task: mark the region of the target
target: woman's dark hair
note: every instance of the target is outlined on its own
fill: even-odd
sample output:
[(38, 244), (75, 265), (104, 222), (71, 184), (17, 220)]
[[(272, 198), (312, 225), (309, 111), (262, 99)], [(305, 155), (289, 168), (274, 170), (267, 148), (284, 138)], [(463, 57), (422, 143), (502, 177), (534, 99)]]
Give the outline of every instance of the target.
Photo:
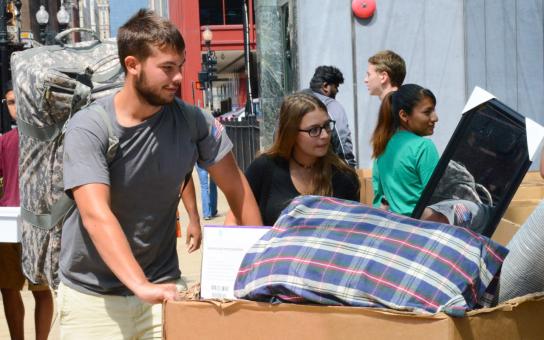
[(400, 119), (399, 114), (402, 109), (407, 115), (411, 115), (413, 108), (421, 102), (425, 98), (430, 98), (434, 105), (436, 105), (436, 98), (431, 91), (416, 84), (407, 84), (399, 87), (397, 91), (389, 92), (383, 100), (380, 108), (378, 120), (371, 139), (371, 143), (373, 150), (372, 158), (376, 158), (384, 152), (387, 144), (393, 135), (400, 127)]

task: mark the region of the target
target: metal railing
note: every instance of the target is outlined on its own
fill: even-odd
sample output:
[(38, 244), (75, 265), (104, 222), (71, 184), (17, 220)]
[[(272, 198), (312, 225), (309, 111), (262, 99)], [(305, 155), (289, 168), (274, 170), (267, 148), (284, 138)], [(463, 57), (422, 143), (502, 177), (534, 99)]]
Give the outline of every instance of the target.
[(244, 171), (246, 170), (250, 163), (254, 160), (256, 155), (260, 148), (260, 131), (259, 122), (254, 115), (241, 118), (219, 118), (225, 128), (226, 132), (233, 144), (233, 152), (239, 167)]

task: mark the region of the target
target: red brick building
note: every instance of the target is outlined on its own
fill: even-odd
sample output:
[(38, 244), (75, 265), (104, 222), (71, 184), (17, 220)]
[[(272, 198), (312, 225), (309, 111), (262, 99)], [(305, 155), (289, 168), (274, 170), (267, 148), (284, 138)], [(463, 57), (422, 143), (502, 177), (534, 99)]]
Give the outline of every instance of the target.
[[(217, 103), (224, 98), (231, 97), (233, 106), (244, 106), (246, 99), (246, 76), (244, 64), (243, 41), (243, 0), (169, 0), (169, 6), (170, 18), (179, 28), (185, 40), (186, 46), (186, 62), (183, 72), (183, 79), (181, 95), (185, 101), (202, 107), (204, 103), (203, 98), (203, 91), (197, 89), (198, 74), (201, 69), (202, 54), (206, 53), (207, 49), (201, 33), (209, 26), (213, 34), (211, 49), (216, 52), (217, 60), (218, 80), (213, 82), (214, 107), (218, 107)], [(248, 0), (249, 24), (249, 39), (251, 52), (255, 50), (256, 44), (256, 38), (254, 18), (253, 0)]]

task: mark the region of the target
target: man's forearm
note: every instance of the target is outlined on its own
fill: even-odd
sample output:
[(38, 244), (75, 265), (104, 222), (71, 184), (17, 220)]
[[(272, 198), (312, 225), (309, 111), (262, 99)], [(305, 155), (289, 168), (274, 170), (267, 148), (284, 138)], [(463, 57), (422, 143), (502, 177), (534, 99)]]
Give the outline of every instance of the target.
[(181, 194), (181, 198), (186, 211), (190, 220), (194, 222), (198, 221), (200, 219), (196, 202), (196, 194), (194, 182), (192, 176), (191, 176), (189, 180), (185, 186)]
[(237, 191), (227, 196), (231, 199), (227, 199), (230, 207), (233, 214), (240, 225), (253, 226), (258, 226), (263, 224), (259, 209), (252, 191), (246, 178), (240, 171), (240, 177), (241, 185)]

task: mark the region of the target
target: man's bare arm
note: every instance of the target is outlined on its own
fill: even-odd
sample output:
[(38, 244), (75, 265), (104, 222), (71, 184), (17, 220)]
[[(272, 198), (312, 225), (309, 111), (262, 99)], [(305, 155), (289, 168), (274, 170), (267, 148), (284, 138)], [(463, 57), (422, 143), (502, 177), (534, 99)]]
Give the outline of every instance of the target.
[(189, 218), (189, 224), (187, 228), (186, 242), (187, 249), (189, 253), (199, 249), (201, 244), (202, 236), (200, 221), (196, 200), (195, 185), (192, 176), (190, 176), (189, 179), (181, 193), (181, 198)]
[(160, 303), (165, 299), (174, 299), (176, 295), (176, 288), (174, 284), (153, 284), (148, 281), (142, 269), (134, 257), (127, 239), (117, 219), (110, 208), (110, 188), (104, 184), (94, 183), (76, 187), (73, 191), (74, 198), (78, 207), (83, 223), (102, 259), (119, 280), (124, 284), (142, 300), (151, 303)]
[(262, 221), (259, 209), (251, 189), (247, 180), (235, 162), (233, 154), (229, 153), (221, 160), (207, 169), (212, 178), (225, 195), (234, 216), (240, 225), (262, 225)]

